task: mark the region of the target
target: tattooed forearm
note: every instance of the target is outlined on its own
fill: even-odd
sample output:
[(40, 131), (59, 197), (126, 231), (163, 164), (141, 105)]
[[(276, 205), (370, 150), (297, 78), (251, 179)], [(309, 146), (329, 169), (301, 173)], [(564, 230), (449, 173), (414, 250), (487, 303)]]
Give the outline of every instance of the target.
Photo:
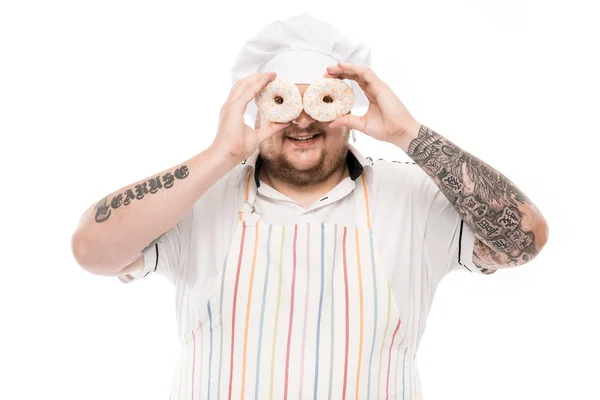
[(122, 206), (127, 206), (134, 200), (141, 200), (145, 196), (149, 194), (154, 194), (161, 188), (169, 189), (173, 186), (176, 179), (185, 179), (189, 174), (188, 167), (184, 165), (175, 170), (173, 173), (167, 172), (161, 176), (157, 176), (147, 181), (134, 186), (133, 188), (126, 189), (123, 193), (119, 193), (113, 197), (109, 203), (107, 203), (108, 196), (104, 198), (97, 203), (95, 207), (96, 212), (95, 217), (96, 222), (100, 223), (108, 220), (111, 215), (112, 209), (116, 209)]
[(491, 266), (506, 265), (511, 263), (507, 255), (498, 253), (494, 251), (487, 245), (477, 238), (475, 238), (474, 245), (474, 249), (472, 261), (479, 268), (483, 274), (492, 274), (498, 270), (494, 268), (487, 268), (487, 266)]
[(407, 154), (428, 173), (464, 220), (481, 240), (478, 253), (480, 263), (497, 267), (520, 265), (534, 258), (545, 244), (546, 236), (545, 220), (532, 202), (507, 178), (484, 162), (464, 151), (448, 140), (422, 124), (417, 135), (409, 144)]

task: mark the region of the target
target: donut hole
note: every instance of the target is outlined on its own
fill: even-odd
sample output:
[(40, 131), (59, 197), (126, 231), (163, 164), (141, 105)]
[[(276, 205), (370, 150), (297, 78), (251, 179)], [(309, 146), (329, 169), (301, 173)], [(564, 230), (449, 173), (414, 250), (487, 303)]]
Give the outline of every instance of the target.
[(274, 101), (275, 103), (281, 105), (279, 104), (283, 104), (284, 101), (282, 97), (280, 96), (276, 96), (274, 99)]
[(329, 96), (325, 96), (323, 99), (324, 102), (327, 103), (333, 103), (333, 99)]

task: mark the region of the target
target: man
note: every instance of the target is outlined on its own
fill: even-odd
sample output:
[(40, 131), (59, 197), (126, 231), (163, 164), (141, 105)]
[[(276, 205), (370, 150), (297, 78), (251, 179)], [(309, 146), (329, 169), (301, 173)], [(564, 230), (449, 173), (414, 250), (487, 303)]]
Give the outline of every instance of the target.
[[(538, 255), (548, 239), (548, 225), (539, 211), (509, 179), (429, 128), (417, 122), (396, 95), (369, 67), (370, 54), (366, 46), (352, 44), (330, 25), (304, 14), (271, 24), (245, 45), (233, 68), (234, 85), (221, 111), (218, 133), (210, 147), (184, 163), (115, 192), (88, 209), (73, 237), (73, 252), (79, 264), (92, 273), (117, 277), (126, 284), (158, 271), (175, 285), (181, 351), (172, 385), (171, 398), (284, 398), (302, 395), (314, 398), (382, 398), (403, 393), (410, 399), (422, 394), (415, 359), (436, 288), (445, 274), (458, 269), (489, 275), (499, 269), (523, 265)], [(302, 95), (318, 77), (346, 79), (356, 88), (356, 105), (369, 107), (363, 116), (348, 114), (330, 123), (315, 121), (305, 111), (288, 123), (271, 123), (254, 107), (253, 98), (276, 77), (294, 82)], [(348, 142), (352, 128), (402, 149), (415, 163), (371, 162)], [(299, 145), (293, 138), (317, 135), (309, 144)], [(254, 129), (245, 124), (244, 117), (256, 118)]]

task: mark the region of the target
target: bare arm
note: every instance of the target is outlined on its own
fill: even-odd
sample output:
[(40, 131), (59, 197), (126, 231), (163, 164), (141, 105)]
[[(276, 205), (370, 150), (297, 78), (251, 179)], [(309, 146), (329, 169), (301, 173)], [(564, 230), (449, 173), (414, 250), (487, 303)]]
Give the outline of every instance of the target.
[(144, 247), (174, 226), (203, 194), (215, 183), (236, 166), (237, 162), (224, 156), (213, 148), (213, 146), (183, 163), (120, 189), (105, 197), (85, 211), (75, 232), (72, 237), (72, 251), (79, 265), (88, 271), (98, 275), (114, 276), (122, 274), (123, 269), (139, 258)]
[(481, 160), (463, 150), (425, 125), (415, 125), (398, 144), (433, 180), (463, 219), (473, 230), (477, 239), (474, 248), (473, 261), (483, 268), (501, 268), (521, 265), (533, 259), (541, 251), (548, 239), (548, 224), (538, 209), (524, 193), (506, 177)]
[(369, 67), (339, 62), (336, 66), (327, 66), (326, 78), (350, 79), (356, 81), (369, 100), (369, 109), (364, 116), (355, 116), (350, 113), (330, 123), (329, 128), (345, 126), (356, 129), (376, 139), (391, 143), (399, 147), (413, 159), (430, 177), (463, 220), (473, 231), (477, 239), (474, 245), (473, 259), (480, 268), (496, 269), (521, 265), (535, 258), (547, 242), (549, 234), (548, 224), (538, 209), (516, 185), (498, 171), (416, 120), (387, 84), (380, 79)]
[(183, 163), (113, 192), (86, 210), (71, 240), (72, 251), (78, 264), (93, 274), (111, 276), (122, 275), (124, 268), (139, 268), (143, 260), (140, 255), (145, 247), (177, 224), (198, 199), (233, 168), (257, 150), (260, 143), (290, 124), (286, 123), (268, 123), (255, 131), (244, 123), (244, 113), (249, 102), (277, 75), (273, 73), (256, 73), (238, 81), (231, 90), (226, 102), (221, 109), (217, 134), (209, 148)]

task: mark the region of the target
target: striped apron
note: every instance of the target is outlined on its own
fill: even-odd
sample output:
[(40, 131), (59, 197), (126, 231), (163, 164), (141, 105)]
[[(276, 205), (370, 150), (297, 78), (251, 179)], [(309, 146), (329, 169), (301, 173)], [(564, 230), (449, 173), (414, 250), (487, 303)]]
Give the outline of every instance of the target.
[(386, 267), (382, 264), (374, 246), (368, 193), (364, 173), (357, 179), (354, 191), (357, 224), (351, 226), (312, 222), (283, 226), (265, 223), (253, 206), (257, 190), (251, 170), (245, 182), (245, 202), (239, 212), (238, 225), (224, 263), (203, 307), (205, 311), (194, 328), (183, 338), (172, 384), (170, 400), (220, 399), (417, 399), (420, 391), (415, 356), (405, 338), (407, 307), (400, 310), (391, 289)]

